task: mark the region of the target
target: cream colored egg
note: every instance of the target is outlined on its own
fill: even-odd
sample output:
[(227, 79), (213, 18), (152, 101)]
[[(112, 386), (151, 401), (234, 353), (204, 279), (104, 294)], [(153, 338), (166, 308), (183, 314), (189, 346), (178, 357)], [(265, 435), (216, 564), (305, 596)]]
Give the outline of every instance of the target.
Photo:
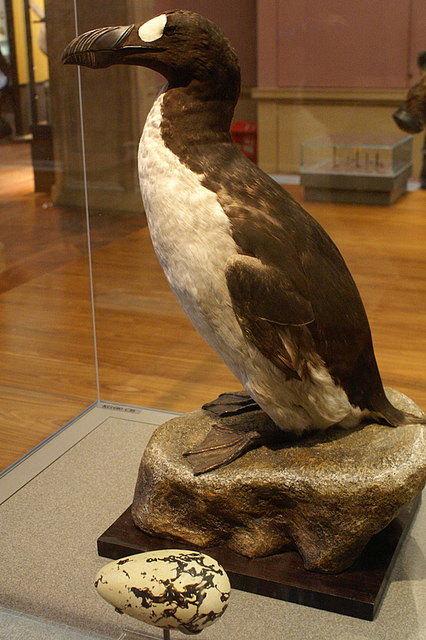
[(103, 567), (98, 573), (95, 579), (95, 586), (99, 594), (119, 611), (155, 626), (172, 629), (178, 629), (185, 633), (197, 633), (217, 620), (226, 610), (230, 593), (230, 583), (225, 570), (212, 558), (204, 554), (194, 551), (170, 549), (141, 553), (111, 562)]

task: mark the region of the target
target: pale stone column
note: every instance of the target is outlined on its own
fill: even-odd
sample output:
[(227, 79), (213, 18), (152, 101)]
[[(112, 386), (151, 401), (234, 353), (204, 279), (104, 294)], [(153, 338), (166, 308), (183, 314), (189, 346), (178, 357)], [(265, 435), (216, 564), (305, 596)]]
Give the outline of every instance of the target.
[[(103, 70), (81, 69), (85, 143), (87, 166), (89, 204), (92, 210), (127, 212), (140, 212), (142, 207), (137, 178), (136, 163), (137, 145), (146, 115), (159, 84), (159, 77), (144, 69), (117, 65)], [(83, 169), (77, 68), (73, 66), (62, 66), (61, 54), (65, 46), (75, 35), (75, 14), (72, 0), (59, 3), (55, 0), (46, 0), (47, 37), (48, 43), (52, 106), (52, 120), (57, 178), (53, 192), (54, 203), (69, 206), (82, 206), (84, 201), (83, 194)], [(85, 2), (78, 0), (77, 4), (79, 33), (102, 26), (124, 25), (143, 21), (153, 16), (152, 0), (130, 0), (118, 3), (114, 0), (103, 0), (99, 2)]]

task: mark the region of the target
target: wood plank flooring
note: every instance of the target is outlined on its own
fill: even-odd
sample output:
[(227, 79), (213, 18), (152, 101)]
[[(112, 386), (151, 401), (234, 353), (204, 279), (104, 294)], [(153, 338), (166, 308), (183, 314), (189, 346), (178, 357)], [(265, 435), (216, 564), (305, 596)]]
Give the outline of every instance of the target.
[[(51, 207), (45, 198), (33, 195), (31, 170), (22, 144), (19, 151), (7, 149), (9, 161), (5, 171), (0, 144), (1, 169), (0, 184), (0, 241), (4, 244), (3, 271), (0, 275), (0, 466), (5, 467), (96, 399), (96, 390), (83, 215)], [(230, 372), (191, 326), (169, 289), (153, 253), (148, 231), (141, 216), (107, 216), (96, 213), (91, 218), (101, 398), (105, 400), (179, 411), (190, 410), (223, 391), (241, 387)], [(378, 361), (384, 382), (401, 390), (426, 408), (426, 215), (426, 192), (418, 191), (406, 195), (391, 207), (374, 207), (320, 203), (303, 203), (331, 235), (344, 255), (361, 291), (371, 323)], [(302, 200), (300, 187), (291, 187), (292, 194)]]
[[(3, 140), (0, 144), (0, 469), (7, 466), (96, 400), (96, 386), (87, 256), (87, 242), (85, 218), (82, 212), (55, 208), (46, 196), (33, 193), (33, 178), (28, 144), (7, 144)], [(93, 249), (141, 228), (145, 223), (144, 216), (119, 216), (95, 212), (91, 218)]]

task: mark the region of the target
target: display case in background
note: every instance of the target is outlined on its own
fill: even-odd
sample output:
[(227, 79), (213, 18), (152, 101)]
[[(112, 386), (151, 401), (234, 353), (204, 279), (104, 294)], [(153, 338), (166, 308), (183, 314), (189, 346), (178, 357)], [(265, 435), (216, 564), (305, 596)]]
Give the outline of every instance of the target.
[(311, 201), (324, 201), (384, 205), (393, 204), (407, 189), (407, 183), (412, 171), (413, 137), (400, 135), (362, 136), (351, 134), (337, 134), (317, 138), (301, 143), (301, 163), (300, 170), (305, 199)]

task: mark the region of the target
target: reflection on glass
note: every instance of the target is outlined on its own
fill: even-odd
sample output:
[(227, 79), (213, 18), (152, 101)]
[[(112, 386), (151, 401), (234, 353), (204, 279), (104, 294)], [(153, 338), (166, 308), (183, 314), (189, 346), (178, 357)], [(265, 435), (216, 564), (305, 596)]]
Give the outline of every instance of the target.
[[(2, 409), (0, 416), (0, 469), (4, 468), (97, 400), (96, 392), (87, 255), (87, 235), (82, 190), (71, 208), (60, 205), (54, 195), (54, 186), (61, 178), (61, 163), (53, 161), (53, 141), (55, 136), (50, 105), (51, 74), (48, 61), (43, 0), (0, 0), (0, 192), (0, 394)], [(78, 120), (75, 120), (76, 153), (73, 159), (76, 172), (82, 174), (81, 143)], [(72, 23), (55, 29), (58, 39), (62, 41), (74, 35), (75, 28)], [(68, 79), (69, 90), (78, 95), (77, 77), (75, 72)], [(73, 18), (72, 2), (60, 8)], [(50, 65), (55, 70), (54, 48)]]

